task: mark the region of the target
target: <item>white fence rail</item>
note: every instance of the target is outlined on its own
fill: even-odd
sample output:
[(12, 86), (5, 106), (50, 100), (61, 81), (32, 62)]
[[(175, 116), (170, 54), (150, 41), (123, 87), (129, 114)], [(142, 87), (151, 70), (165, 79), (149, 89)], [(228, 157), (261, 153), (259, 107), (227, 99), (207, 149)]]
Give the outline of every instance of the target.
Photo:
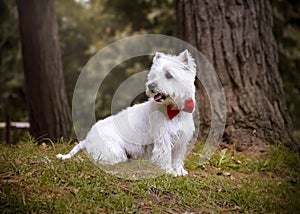
[[(10, 122), (10, 126), (16, 128), (28, 128), (30, 127), (30, 123), (28, 122)], [(4, 122), (0, 122), (0, 128), (6, 128), (6, 123)]]

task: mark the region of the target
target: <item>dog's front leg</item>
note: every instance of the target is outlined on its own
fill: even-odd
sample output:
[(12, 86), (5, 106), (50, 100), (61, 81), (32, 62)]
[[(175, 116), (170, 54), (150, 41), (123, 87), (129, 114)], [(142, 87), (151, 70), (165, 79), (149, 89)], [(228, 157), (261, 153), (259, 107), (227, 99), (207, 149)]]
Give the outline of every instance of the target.
[(188, 173), (184, 168), (184, 158), (185, 156), (187, 143), (188, 141), (185, 136), (181, 136), (177, 142), (174, 142), (174, 146), (172, 149), (172, 166), (174, 170), (175, 174), (175, 176), (184, 176), (188, 174)]
[(152, 152), (151, 161), (154, 164), (165, 170), (168, 174), (174, 174), (174, 171), (172, 167), (172, 160), (171, 155), (172, 151), (171, 146), (171, 142), (165, 141), (161, 142), (158, 142), (154, 143), (154, 147)]

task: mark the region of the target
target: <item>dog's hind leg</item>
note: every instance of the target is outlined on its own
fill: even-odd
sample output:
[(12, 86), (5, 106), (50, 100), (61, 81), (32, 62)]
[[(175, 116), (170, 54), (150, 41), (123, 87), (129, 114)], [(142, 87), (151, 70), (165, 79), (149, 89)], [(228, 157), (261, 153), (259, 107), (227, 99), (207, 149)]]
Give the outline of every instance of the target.
[(56, 157), (63, 160), (68, 159), (75, 155), (76, 154), (80, 151), (84, 149), (85, 147), (84, 141), (81, 141), (78, 145), (74, 146), (72, 150), (67, 154), (63, 155), (64, 154), (57, 154)]

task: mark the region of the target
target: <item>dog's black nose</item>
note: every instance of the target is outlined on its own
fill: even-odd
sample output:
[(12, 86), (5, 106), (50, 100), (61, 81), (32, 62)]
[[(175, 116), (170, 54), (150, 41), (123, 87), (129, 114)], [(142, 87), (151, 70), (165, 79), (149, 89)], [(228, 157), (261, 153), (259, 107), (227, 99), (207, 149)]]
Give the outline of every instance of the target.
[(152, 83), (148, 85), (148, 89), (152, 92), (154, 92), (154, 90), (156, 87), (156, 83)]

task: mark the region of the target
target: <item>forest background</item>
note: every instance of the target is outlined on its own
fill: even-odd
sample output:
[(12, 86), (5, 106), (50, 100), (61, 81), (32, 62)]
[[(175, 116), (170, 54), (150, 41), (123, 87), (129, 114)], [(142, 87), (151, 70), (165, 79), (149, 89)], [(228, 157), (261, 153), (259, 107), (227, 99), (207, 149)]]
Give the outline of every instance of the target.
[[(70, 104), (76, 81), (83, 67), (95, 53), (107, 45), (119, 39), (129, 36), (150, 33), (154, 33), (175, 36), (177, 32), (175, 4), (175, 0), (136, 0), (128, 1), (124, 0), (114, 1), (103, 0), (95, 1), (65, 0), (67, 1), (55, 1), (55, 6), (59, 29), (59, 38), (62, 54), (62, 60), (68, 98)], [(0, 69), (0, 121), (5, 121), (8, 114), (11, 121), (28, 121), (27, 102), (25, 94), (24, 80), (17, 8), (15, 1), (0, 0), (1, 25), (0, 32), (0, 48), (1, 52)], [(295, 138), (299, 138), (300, 128), (300, 88), (300, 76), (298, 75), (300, 67), (300, 19), (300, 2), (292, 0), (286, 1), (277, 0), (271, 1), (274, 19), (274, 34), (277, 41), (279, 53), (279, 70), (282, 76), (288, 109), (293, 121)], [(120, 82), (135, 72), (148, 69), (150, 65), (150, 61), (130, 62), (119, 65), (108, 78), (107, 83), (102, 86), (100, 94), (101, 98), (96, 100), (97, 118), (103, 118), (110, 114), (109, 104), (115, 89), (112, 85), (117, 87)], [(133, 13), (127, 11), (135, 11)]]

